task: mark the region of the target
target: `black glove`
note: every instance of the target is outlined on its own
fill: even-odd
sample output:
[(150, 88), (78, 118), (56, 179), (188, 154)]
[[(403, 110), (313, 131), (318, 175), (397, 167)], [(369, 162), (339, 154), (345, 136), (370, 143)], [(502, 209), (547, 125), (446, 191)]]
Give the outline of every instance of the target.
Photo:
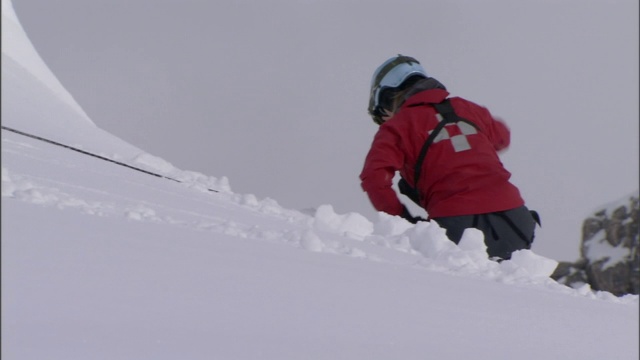
[(400, 216), (406, 220), (413, 224), (415, 224), (419, 221), (425, 221), (427, 220), (419, 216), (412, 216), (408, 210), (404, 205), (403, 207), (403, 211), (401, 215)]
[(415, 203), (420, 206), (419, 195), (417, 191), (412, 187), (409, 184), (404, 178), (401, 178), (398, 183), (398, 186), (400, 193), (408, 197)]

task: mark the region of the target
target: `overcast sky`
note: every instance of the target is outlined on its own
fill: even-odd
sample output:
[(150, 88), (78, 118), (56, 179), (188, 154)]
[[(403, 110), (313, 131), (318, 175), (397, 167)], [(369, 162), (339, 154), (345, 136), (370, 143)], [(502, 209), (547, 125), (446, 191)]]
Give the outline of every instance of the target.
[(429, 74), (444, 83), (451, 93), (488, 107), (496, 115), (505, 119), (512, 131), (512, 147), (501, 157), (530, 208), (539, 210), (544, 221), (533, 248), (537, 253), (561, 260), (578, 259), (582, 220), (599, 207), (638, 189), (638, 78), (638, 0), (493, 1), (279, 1), (111, 0), (14, 0), (14, 6), (21, 23), (45, 62), (98, 126), (184, 170), (229, 177), (233, 191), (273, 198), (286, 207), (303, 209), (331, 203), (339, 213), (355, 211), (373, 219), (375, 213), (359, 185), (358, 176), (376, 128), (366, 112), (369, 84), (374, 68), (398, 52), (418, 58)]

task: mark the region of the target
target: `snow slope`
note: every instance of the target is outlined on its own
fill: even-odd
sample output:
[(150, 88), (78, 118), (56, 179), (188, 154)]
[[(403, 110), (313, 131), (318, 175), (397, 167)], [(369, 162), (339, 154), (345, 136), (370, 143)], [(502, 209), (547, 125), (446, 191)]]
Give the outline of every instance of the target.
[(46, 65), (38, 55), (35, 49), (28, 39), (26, 34), (20, 24), (10, 1), (2, 0), (2, 60), (3, 72), (5, 66), (14, 69), (6, 74), (17, 74), (23, 71), (27, 73), (22, 76), (24, 82), (31, 77), (41, 86), (47, 86), (49, 91), (56, 95), (56, 97), (74, 112), (74, 116), (92, 124), (93, 123), (79, 105), (74, 101), (72, 97), (51, 72)]
[[(179, 169), (95, 127), (37, 56), (22, 30), (8, 0), (2, 0), (2, 126), (30, 133), (181, 181), (160, 178), (3, 129), (2, 142), (2, 356), (8, 359), (415, 359), (431, 358), (446, 359), (638, 359), (638, 296), (615, 297), (611, 294), (564, 287), (547, 278), (557, 263), (526, 250), (515, 254), (513, 259), (500, 264), (487, 260), (481, 234), (469, 230), (459, 247), (451, 243), (435, 223), (410, 224), (401, 219), (381, 214), (374, 224), (358, 213), (338, 214), (327, 204), (304, 213), (283, 208), (274, 200), (233, 192), (227, 179)], [(18, 33), (10, 42), (4, 38)]]

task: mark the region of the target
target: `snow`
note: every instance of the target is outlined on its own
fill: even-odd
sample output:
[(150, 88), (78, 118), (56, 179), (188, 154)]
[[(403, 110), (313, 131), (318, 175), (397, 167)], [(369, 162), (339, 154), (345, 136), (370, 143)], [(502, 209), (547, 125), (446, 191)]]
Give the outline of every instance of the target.
[(374, 227), (372, 223), (363, 216), (357, 213), (351, 213), (343, 215), (336, 214), (332, 206), (330, 205), (322, 205), (317, 210), (315, 216), (315, 225), (318, 230), (337, 233), (355, 239), (363, 239), (372, 233)]
[(515, 252), (512, 260), (499, 263), (487, 259), (481, 232), (467, 229), (458, 247), (446, 237), (445, 231), (433, 222), (412, 223), (381, 213), (374, 224), (358, 213), (338, 214), (328, 203), (306, 213), (281, 207), (276, 200), (233, 192), (228, 179), (177, 169), (167, 161), (147, 153), (96, 127), (77, 110), (80, 106), (57, 87), (58, 82), (43, 64), (34, 50), (14, 58), (16, 49), (32, 49), (8, 0), (2, 0), (4, 38), (6, 25), (19, 35), (2, 47), (2, 123), (6, 126), (48, 138), (177, 179), (180, 183), (147, 174), (2, 129), (2, 355), (12, 359), (313, 359), (465, 358), (520, 359), (574, 358), (587, 359), (638, 359), (638, 296), (616, 297), (608, 293), (592, 291), (587, 285), (575, 290), (559, 284), (548, 277), (558, 263), (527, 250)]
[(32, 76), (41, 81), (41, 83), (49, 87), (50, 90), (66, 104), (72, 108), (78, 115), (83, 120), (93, 125), (93, 123), (79, 105), (74, 101), (72, 96), (68, 92), (51, 72), (37, 53), (20, 24), (10, 1), (2, 0), (2, 63), (3, 69), (6, 64), (15, 62)]
[(603, 259), (607, 259), (602, 265), (603, 270), (612, 267), (621, 262), (629, 260), (631, 256), (631, 249), (621, 246), (613, 247), (606, 239), (606, 232), (603, 230), (594, 235), (593, 239), (585, 244), (585, 257), (593, 262)]

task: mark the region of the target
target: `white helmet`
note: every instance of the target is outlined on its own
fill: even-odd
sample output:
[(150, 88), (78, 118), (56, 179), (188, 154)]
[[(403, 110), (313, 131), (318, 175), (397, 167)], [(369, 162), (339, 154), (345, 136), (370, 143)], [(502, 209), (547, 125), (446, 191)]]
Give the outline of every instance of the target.
[(378, 124), (382, 123), (381, 115), (384, 107), (382, 103), (384, 99), (381, 99), (381, 93), (386, 89), (391, 89), (400, 87), (407, 79), (413, 76), (418, 76), (428, 78), (427, 73), (417, 60), (408, 56), (399, 55), (389, 59), (377, 68), (373, 75), (371, 83), (370, 97), (368, 111), (373, 118), (374, 122)]

